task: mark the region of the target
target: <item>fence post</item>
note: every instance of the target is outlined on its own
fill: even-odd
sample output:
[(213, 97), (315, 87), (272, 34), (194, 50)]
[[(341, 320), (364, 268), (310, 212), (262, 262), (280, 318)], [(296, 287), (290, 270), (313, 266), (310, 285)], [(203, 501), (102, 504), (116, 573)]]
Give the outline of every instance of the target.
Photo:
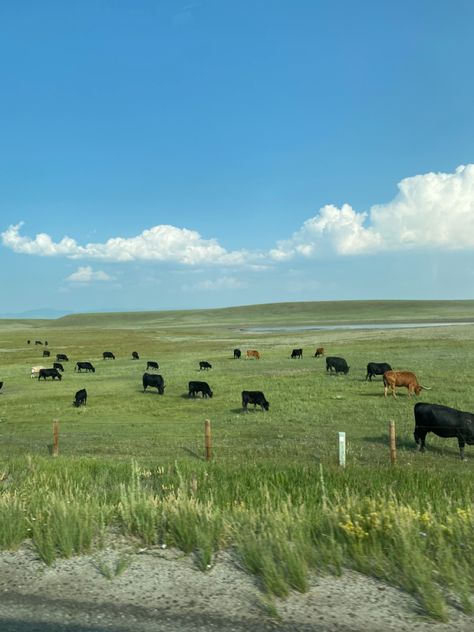
[(339, 448), (338, 452), (339, 464), (341, 467), (345, 467), (346, 461), (346, 433), (344, 432), (339, 432), (338, 435), (338, 444)]
[(390, 453), (390, 460), (393, 466), (396, 462), (397, 457), (396, 454), (396, 442), (395, 421), (390, 419), (389, 424), (389, 431)]
[(59, 454), (59, 424), (58, 420), (53, 420), (53, 440), (52, 453), (52, 457), (57, 457)]
[(210, 420), (206, 419), (205, 422), (205, 445), (206, 459), (207, 461), (211, 460), (211, 450), (212, 446), (211, 439), (211, 424)]

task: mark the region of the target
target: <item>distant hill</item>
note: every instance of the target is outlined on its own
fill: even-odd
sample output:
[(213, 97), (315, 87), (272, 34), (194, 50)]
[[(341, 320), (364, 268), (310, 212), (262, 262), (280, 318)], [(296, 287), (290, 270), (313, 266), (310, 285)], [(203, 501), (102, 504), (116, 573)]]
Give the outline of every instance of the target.
[(27, 311), (19, 312), (4, 313), (0, 314), (0, 319), (54, 319), (62, 317), (73, 312), (65, 310), (59, 310), (47, 308), (42, 309), (28, 310)]
[(116, 312), (66, 315), (54, 321), (53, 326), (64, 327), (74, 326), (81, 327), (106, 327), (115, 328), (228, 326), (234, 328), (244, 328), (254, 326), (305, 325), (359, 323), (389, 323), (466, 321), (474, 322), (474, 300), (454, 301), (395, 301), (340, 301), (276, 303), (211, 309), (129, 312)]

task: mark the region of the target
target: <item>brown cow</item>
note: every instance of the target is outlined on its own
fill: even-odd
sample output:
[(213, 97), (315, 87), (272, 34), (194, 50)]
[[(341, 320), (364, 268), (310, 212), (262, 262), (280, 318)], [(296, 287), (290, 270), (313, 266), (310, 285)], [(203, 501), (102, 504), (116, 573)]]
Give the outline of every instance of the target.
[(383, 375), (384, 391), (384, 395), (386, 398), (389, 387), (393, 396), (396, 398), (395, 387), (406, 387), (408, 390), (408, 395), (410, 396), (414, 393), (418, 396), (422, 389), (431, 390), (430, 388), (423, 386), (419, 384), (416, 376), (413, 372), (403, 371), (386, 371)]
[(324, 356), (325, 352), (324, 347), (321, 347), (317, 348), (315, 353), (314, 356), (315, 357)]
[(260, 359), (260, 355), (258, 351), (256, 350), (247, 350), (246, 354), (247, 358), (251, 358)]

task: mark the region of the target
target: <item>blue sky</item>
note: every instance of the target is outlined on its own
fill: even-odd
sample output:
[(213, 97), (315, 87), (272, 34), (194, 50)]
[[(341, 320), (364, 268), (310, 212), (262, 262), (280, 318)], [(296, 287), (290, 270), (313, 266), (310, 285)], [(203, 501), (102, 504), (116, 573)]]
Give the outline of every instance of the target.
[(298, 300), (429, 298), (473, 298), (474, 264), (474, 88), (472, 79), (474, 3), (469, 0), (328, 0), (152, 1), (140, 0), (22, 1), (0, 4), (0, 262), (3, 273), (0, 314), (46, 308), (75, 311), (193, 308)]

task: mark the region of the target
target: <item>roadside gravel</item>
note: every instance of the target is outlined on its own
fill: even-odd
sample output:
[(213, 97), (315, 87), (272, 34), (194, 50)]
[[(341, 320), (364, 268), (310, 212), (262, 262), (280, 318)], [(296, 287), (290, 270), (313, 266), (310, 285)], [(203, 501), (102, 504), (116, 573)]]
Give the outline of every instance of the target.
[(0, 552), (0, 632), (204, 632), (218, 630), (233, 632), (281, 631), (308, 632), (413, 632), (473, 632), (474, 618), (464, 615), (452, 605), (449, 623), (437, 623), (423, 618), (414, 599), (401, 591), (354, 572), (347, 572), (340, 578), (329, 576), (314, 576), (309, 591), (304, 594), (294, 592), (285, 600), (275, 600), (273, 608), (266, 600), (256, 579), (239, 568), (229, 553), (220, 553), (211, 569), (204, 573), (197, 569), (191, 557), (183, 557), (180, 552), (156, 547), (137, 552), (127, 548), (110, 548), (92, 555), (57, 561), (50, 568), (42, 563), (29, 546), (24, 546), (19, 552)]

